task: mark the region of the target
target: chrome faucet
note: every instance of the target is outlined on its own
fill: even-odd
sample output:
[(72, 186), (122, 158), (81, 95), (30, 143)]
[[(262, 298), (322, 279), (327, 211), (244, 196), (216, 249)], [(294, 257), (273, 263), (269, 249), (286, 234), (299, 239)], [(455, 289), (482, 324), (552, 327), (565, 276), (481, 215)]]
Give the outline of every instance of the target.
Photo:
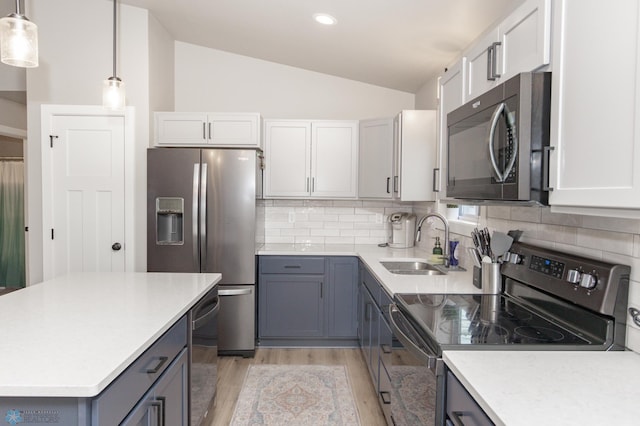
[(444, 227), (444, 241), (443, 254), (444, 266), (448, 268), (449, 266), (449, 225), (447, 219), (443, 215), (433, 212), (435, 213), (429, 213), (425, 215), (418, 221), (415, 239), (416, 243), (421, 240), (421, 229), (424, 221), (430, 217), (436, 217), (440, 219), (443, 223)]

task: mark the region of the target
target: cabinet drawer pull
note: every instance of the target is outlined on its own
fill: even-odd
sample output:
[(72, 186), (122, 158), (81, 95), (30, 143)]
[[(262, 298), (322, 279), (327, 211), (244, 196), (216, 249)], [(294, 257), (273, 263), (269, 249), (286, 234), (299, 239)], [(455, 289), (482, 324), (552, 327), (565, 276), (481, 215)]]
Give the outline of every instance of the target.
[(284, 268), (287, 269), (299, 269), (302, 267), (299, 265), (285, 265)]
[(391, 354), (392, 352), (392, 351), (391, 347), (387, 344), (381, 344), (380, 347), (383, 353), (386, 354)]
[(391, 404), (390, 392), (386, 391), (380, 391), (379, 393), (382, 400), (383, 404), (387, 405)]
[(451, 414), (450, 419), (454, 426), (465, 426), (463, 421), (462, 421), (461, 417), (465, 414), (461, 412), (452, 411)]
[(145, 370), (147, 374), (153, 374), (157, 373), (168, 360), (168, 357), (164, 356), (160, 356), (162, 357), (159, 357), (157, 365), (153, 368)]

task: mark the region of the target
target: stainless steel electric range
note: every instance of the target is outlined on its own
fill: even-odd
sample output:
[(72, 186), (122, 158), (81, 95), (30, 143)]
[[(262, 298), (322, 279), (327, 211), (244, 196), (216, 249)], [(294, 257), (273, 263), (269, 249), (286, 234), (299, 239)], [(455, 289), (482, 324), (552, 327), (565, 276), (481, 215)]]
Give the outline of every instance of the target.
[(503, 293), (498, 295), (480, 294), (396, 294), (390, 309), (391, 324), (395, 338), (390, 376), (392, 384), (391, 401), (391, 422), (396, 425), (443, 425), (445, 385), (442, 351), (450, 350), (623, 350), (625, 344), (626, 314), (630, 268), (624, 265), (613, 264), (515, 242), (502, 265)]

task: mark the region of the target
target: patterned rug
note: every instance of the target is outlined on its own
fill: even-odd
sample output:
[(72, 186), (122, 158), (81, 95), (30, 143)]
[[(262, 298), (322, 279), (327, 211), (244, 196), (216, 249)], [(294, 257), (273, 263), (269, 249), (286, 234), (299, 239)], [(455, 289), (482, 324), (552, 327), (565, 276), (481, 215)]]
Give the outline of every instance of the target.
[(345, 366), (289, 365), (251, 365), (249, 369), (239, 396), (231, 423), (235, 426), (246, 425), (303, 425), (307, 426), (324, 425), (360, 425), (358, 414), (348, 380)]

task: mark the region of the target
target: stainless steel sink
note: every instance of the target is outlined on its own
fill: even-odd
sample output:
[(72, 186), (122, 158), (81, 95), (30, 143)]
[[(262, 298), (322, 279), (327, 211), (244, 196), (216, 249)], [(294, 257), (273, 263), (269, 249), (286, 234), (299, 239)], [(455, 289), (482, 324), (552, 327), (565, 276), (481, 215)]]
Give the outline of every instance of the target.
[(381, 261), (380, 263), (390, 272), (394, 274), (411, 275), (444, 275), (447, 273), (434, 265), (425, 262), (417, 261)]

